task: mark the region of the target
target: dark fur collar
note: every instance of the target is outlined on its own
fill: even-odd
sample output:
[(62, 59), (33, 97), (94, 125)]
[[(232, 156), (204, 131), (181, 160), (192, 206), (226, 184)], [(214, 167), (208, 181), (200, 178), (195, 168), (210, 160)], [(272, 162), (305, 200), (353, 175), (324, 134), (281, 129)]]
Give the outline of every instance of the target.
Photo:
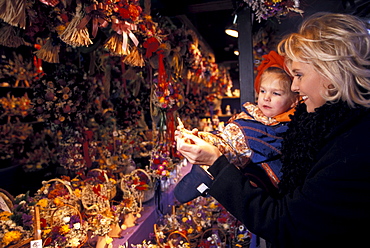
[(367, 110), (363, 107), (351, 108), (344, 102), (339, 102), (334, 104), (327, 103), (312, 113), (307, 113), (305, 104), (298, 105), (295, 113), (292, 117), (292, 121), (288, 124), (289, 130), (285, 133), (282, 147), (283, 175), (279, 185), (281, 194), (292, 193), (294, 189), (303, 184), (306, 176), (316, 161), (318, 152), (339, 132), (352, 120), (357, 117), (362, 115)]

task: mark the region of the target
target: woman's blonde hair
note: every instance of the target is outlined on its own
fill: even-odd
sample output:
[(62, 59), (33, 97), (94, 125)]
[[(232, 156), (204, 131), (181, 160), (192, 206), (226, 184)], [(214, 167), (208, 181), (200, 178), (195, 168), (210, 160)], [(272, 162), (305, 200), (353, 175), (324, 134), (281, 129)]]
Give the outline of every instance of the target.
[(345, 14), (323, 13), (316, 13), (308, 18), (302, 23), (298, 32), (290, 34), (281, 41), (278, 46), (278, 52), (282, 55), (286, 57), (288, 69), (291, 69), (291, 62), (294, 61), (312, 64), (317, 72), (327, 78), (334, 87), (328, 88), (327, 93), (324, 97), (328, 101), (335, 102), (339, 100), (346, 101), (352, 108), (357, 104), (370, 108), (370, 37), (367, 24), (354, 16)]

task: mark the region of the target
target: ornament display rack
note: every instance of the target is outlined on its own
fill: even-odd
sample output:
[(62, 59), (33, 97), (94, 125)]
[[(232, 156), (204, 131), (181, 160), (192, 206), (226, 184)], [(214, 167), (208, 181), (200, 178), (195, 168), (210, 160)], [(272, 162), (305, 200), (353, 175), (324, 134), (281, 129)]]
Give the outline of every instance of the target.
[[(231, 117), (233, 114), (240, 113), (241, 110), (240, 97), (228, 96), (223, 96), (222, 99), (221, 107), (222, 113), (225, 113), (220, 117)], [(230, 108), (231, 115), (227, 114), (226, 115), (227, 111), (226, 108), (229, 104)]]
[[(217, 115), (220, 121), (225, 122), (227, 122), (234, 114), (239, 113), (241, 112), (241, 108), (240, 97), (228, 96), (222, 96), (221, 103), (221, 112), (222, 114), (213, 113), (212, 116), (209, 112), (207, 115), (201, 116), (201, 118), (212, 118), (213, 115)], [(230, 114), (226, 111), (227, 106), (230, 106)]]

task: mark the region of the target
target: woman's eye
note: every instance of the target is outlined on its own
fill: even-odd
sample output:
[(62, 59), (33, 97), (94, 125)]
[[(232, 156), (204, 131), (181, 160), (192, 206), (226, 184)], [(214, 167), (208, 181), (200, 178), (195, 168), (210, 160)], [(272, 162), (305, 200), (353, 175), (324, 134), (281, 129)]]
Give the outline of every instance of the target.
[(297, 77), (299, 79), (303, 76), (300, 74), (295, 74), (294, 77)]

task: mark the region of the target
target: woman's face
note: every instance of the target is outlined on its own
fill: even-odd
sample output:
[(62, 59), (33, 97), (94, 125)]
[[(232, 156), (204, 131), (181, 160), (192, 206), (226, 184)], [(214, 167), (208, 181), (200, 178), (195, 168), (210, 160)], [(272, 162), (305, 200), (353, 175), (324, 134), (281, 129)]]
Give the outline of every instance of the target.
[(304, 100), (307, 107), (307, 112), (314, 112), (316, 108), (320, 107), (326, 103), (326, 101), (323, 96), (327, 90), (329, 83), (328, 79), (319, 74), (314, 68), (311, 64), (293, 61), (291, 67), (292, 65), (292, 70), (294, 78), (291, 88), (293, 92), (299, 92), (300, 96)]

